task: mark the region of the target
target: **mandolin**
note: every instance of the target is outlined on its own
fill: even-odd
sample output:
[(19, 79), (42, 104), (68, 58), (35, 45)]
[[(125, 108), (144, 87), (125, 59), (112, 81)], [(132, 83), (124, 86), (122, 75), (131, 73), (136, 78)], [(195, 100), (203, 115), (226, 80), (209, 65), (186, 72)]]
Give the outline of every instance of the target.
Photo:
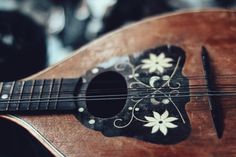
[(81, 48), (71, 57), (41, 72), (23, 80), (11, 82), (0, 82), (0, 117), (15, 123), (28, 131), (32, 135), (55, 156), (73, 156), (77, 157), (104, 156), (124, 157), (149, 156), (157, 157), (176, 156), (212, 156), (229, 157), (236, 156), (236, 107), (235, 103), (236, 65), (236, 40), (235, 36), (236, 30), (236, 12), (225, 10), (202, 10), (204, 11), (183, 12), (153, 17), (120, 29), (105, 36)]

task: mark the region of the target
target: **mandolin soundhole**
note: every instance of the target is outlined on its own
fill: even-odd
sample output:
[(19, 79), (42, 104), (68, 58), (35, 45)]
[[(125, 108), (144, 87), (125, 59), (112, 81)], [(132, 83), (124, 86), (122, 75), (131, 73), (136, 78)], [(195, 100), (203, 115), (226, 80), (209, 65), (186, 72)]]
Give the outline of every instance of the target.
[(127, 96), (127, 88), (126, 81), (122, 75), (116, 72), (111, 71), (107, 71), (100, 74), (93, 78), (91, 82), (90, 82), (86, 91), (86, 103), (88, 112), (90, 112), (93, 116), (103, 118), (107, 118), (112, 117), (118, 114), (124, 107), (126, 102)]

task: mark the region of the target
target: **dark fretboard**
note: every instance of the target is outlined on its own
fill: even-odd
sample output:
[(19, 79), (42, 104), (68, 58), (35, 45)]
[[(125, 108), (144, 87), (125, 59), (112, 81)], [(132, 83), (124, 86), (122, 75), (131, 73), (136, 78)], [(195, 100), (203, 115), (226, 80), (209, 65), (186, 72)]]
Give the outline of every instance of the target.
[(0, 83), (0, 111), (3, 112), (29, 111), (71, 111), (76, 109), (76, 106), (74, 98), (75, 89), (78, 83), (79, 79), (48, 79), (46, 80), (30, 80), (24, 81), (4, 82)]

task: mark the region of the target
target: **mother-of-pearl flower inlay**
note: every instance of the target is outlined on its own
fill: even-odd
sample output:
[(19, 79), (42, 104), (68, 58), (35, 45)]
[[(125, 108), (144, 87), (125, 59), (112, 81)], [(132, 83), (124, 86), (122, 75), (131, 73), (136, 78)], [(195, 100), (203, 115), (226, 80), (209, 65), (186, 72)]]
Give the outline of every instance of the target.
[[(143, 88), (150, 89), (150, 92), (144, 93), (140, 97), (136, 98), (130, 100), (135, 103), (127, 108), (131, 112), (129, 120), (120, 118), (116, 118), (113, 122), (114, 127), (122, 129), (128, 127), (134, 120), (137, 121), (142, 122), (144, 127), (152, 127), (150, 133), (154, 134), (160, 131), (165, 137), (167, 134), (169, 129), (180, 127), (172, 122), (180, 120), (185, 124), (185, 120), (178, 107), (172, 99), (172, 94), (177, 93), (178, 95), (181, 84), (177, 81), (174, 82), (175, 87), (172, 87), (170, 83), (173, 77), (176, 73), (181, 59), (180, 57), (177, 58), (176, 65), (173, 58), (166, 57), (163, 51), (159, 54), (150, 53), (146, 58), (141, 60), (141, 64), (134, 66), (130, 64), (126, 64), (131, 68), (132, 71), (129, 77), (133, 81), (129, 85), (129, 89), (138, 88)], [(153, 116), (144, 116), (140, 117), (138, 113), (144, 109), (143, 105), (147, 103), (146, 98), (150, 98), (150, 105), (155, 105), (155, 109), (161, 108), (165, 108), (165, 112), (162, 114), (158, 113), (158, 111), (154, 109), (152, 110)], [(152, 75), (148, 75), (147, 79), (145, 81), (141, 81), (138, 74), (145, 70), (147, 68), (148, 73), (153, 73)], [(173, 116), (169, 116), (169, 112), (174, 112), (171, 110), (167, 110), (167, 106), (169, 106), (172, 105), (178, 113), (179, 118)], [(165, 75), (164, 73), (166, 68), (170, 68)], [(116, 70), (125, 70), (117, 68), (119, 64), (116, 66)], [(169, 90), (168, 92), (162, 91), (162, 89)], [(145, 69), (140, 72), (139, 69)], [(161, 95), (160, 99), (157, 98)], [(173, 115), (178, 114), (176, 113), (172, 114)]]
[(152, 53), (149, 55), (149, 59), (143, 59), (142, 62), (143, 63), (141, 68), (144, 69), (148, 69), (149, 71), (149, 73), (153, 73), (153, 72), (157, 71), (161, 73), (163, 73), (165, 68), (173, 67), (172, 66), (172, 64), (170, 62), (174, 60), (171, 58), (167, 58), (164, 53), (160, 53), (158, 56)]
[(169, 112), (167, 110), (161, 115), (157, 112), (153, 111), (153, 117), (151, 117), (145, 116), (145, 119), (149, 122), (144, 125), (146, 127), (152, 127), (152, 129), (151, 133), (155, 133), (159, 131), (159, 130), (164, 134), (162, 135), (167, 135), (168, 129), (169, 128), (175, 128), (178, 126), (172, 123), (170, 122), (172, 122), (178, 119), (179, 118), (173, 117), (167, 117), (169, 116)]

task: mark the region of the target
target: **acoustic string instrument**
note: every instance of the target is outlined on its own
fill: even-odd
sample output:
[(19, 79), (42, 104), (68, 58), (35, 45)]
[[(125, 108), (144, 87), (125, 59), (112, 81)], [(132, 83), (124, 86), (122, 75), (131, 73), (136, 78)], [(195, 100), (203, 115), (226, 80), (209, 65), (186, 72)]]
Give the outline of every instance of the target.
[(131, 157), (142, 156), (156, 157), (173, 156), (222, 156), (236, 156), (236, 103), (236, 44), (236, 12), (224, 10), (182, 12), (150, 18), (120, 29), (96, 40), (80, 49), (71, 57), (35, 75), (24, 80), (11, 82), (1, 82), (0, 87), (0, 105), (1, 117), (22, 126), (53, 154), (57, 156), (79, 156), (83, 157), (98, 156), (127, 156)]

